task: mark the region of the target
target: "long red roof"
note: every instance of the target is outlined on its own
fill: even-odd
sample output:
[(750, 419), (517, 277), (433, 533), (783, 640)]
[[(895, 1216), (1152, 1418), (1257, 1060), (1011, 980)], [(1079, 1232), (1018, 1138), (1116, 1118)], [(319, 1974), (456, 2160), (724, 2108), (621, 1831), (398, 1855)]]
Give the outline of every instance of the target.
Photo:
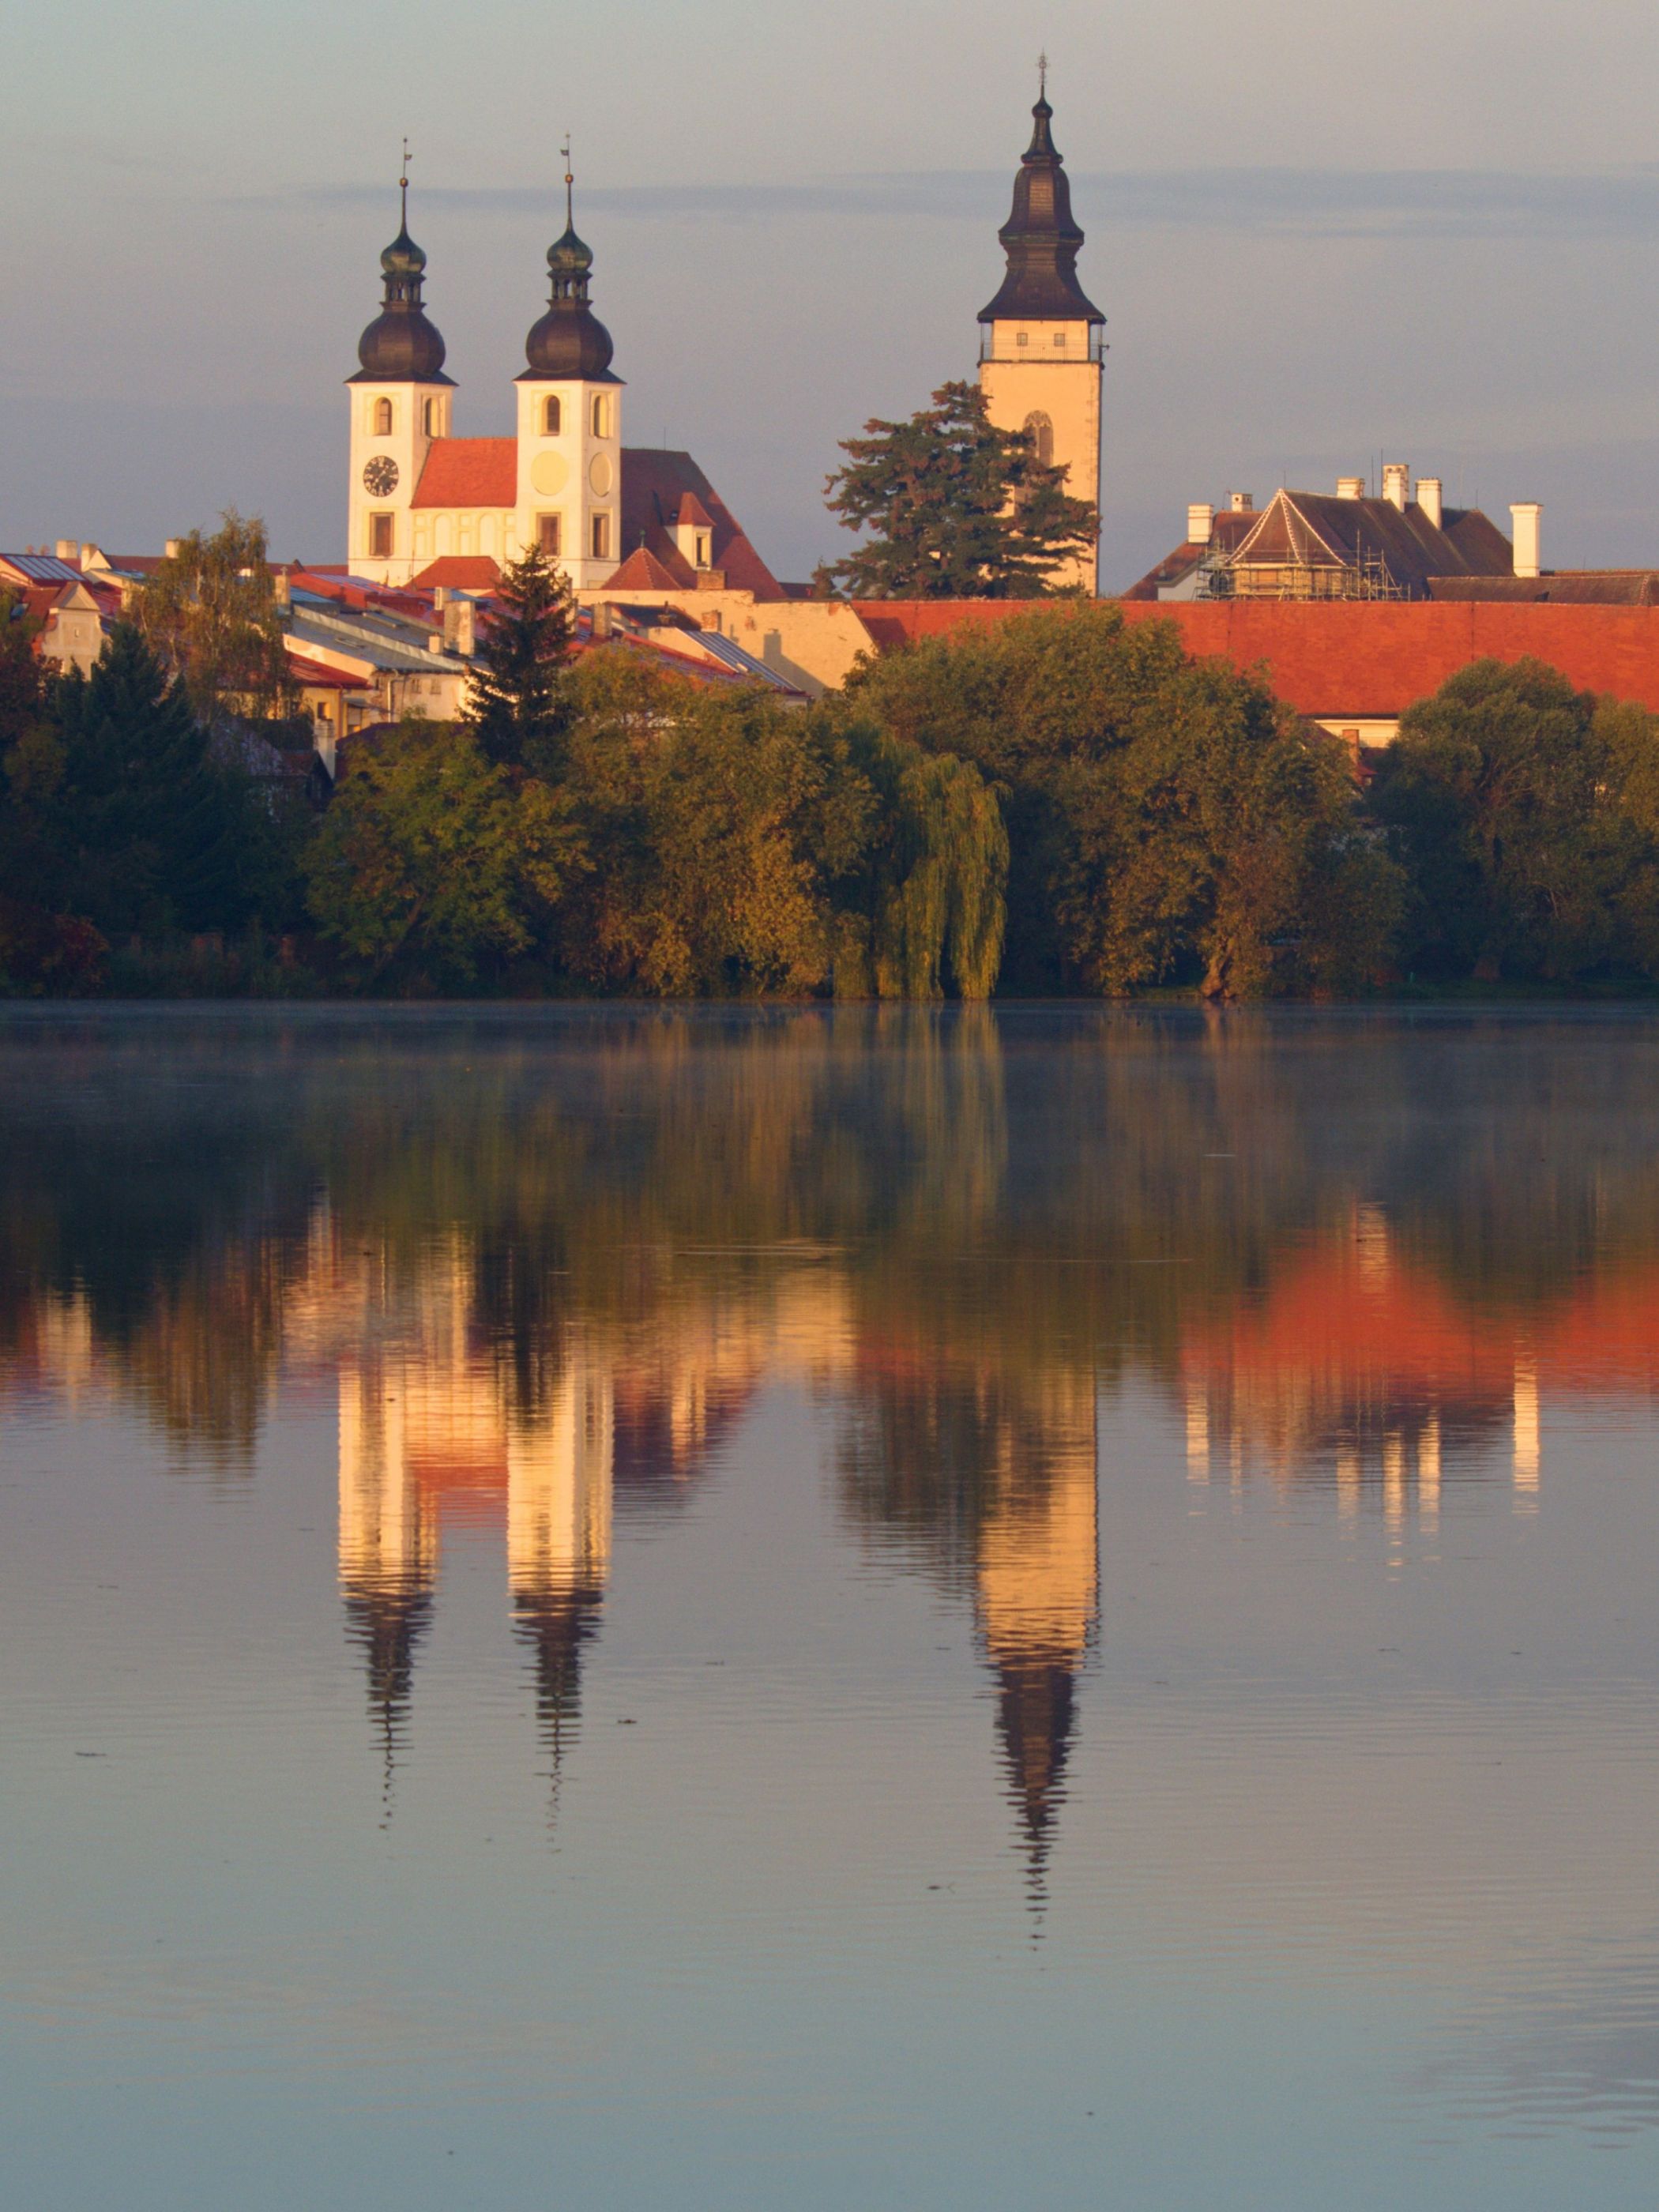
[(410, 506), (417, 508), (513, 507), (517, 501), (517, 442), (510, 438), (441, 438), (431, 443)]
[[(1559, 670), (1577, 687), (1659, 709), (1659, 607), (1598, 605), (1350, 601), (1307, 603), (1236, 600), (1188, 603), (1115, 602), (1127, 623), (1158, 619), (1176, 624), (1188, 651), (1198, 657), (1226, 659), (1243, 670), (1260, 669), (1273, 691), (1301, 714), (1322, 718), (1392, 719), (1474, 660), (1489, 657), (1506, 663), (1533, 656)], [(963, 629), (994, 627), (1048, 602), (944, 601), (854, 602), (878, 649), (887, 650)]]

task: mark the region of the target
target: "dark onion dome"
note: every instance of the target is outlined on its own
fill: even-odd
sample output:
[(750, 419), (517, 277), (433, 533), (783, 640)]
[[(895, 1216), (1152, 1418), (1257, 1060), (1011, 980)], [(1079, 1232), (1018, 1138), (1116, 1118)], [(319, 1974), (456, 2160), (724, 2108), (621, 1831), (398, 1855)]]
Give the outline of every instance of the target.
[(593, 253), (574, 232), (570, 198), (571, 179), (567, 175), (567, 227), (548, 252), (547, 260), (550, 280), (550, 308), (531, 329), (526, 340), (527, 369), (518, 380), (617, 380), (609, 372), (615, 348), (609, 332), (592, 313), (589, 301), (589, 281)]
[(404, 219), (398, 237), (380, 255), (385, 294), (381, 313), (364, 331), (359, 343), (360, 371), (349, 382), (414, 382), (449, 385), (453, 381), (442, 373), (447, 348), (441, 334), (424, 312), (421, 295), (427, 257), (407, 233), (405, 187)]
[(1052, 109), (1043, 95), (1034, 107), (1035, 131), (1015, 180), (1012, 213), (999, 234), (1007, 256), (1007, 272), (999, 293), (981, 313), (978, 320), (1082, 320), (1101, 325), (1107, 319), (1080, 289), (1075, 264), (1085, 236), (1072, 215), (1068, 181), (1050, 132)]

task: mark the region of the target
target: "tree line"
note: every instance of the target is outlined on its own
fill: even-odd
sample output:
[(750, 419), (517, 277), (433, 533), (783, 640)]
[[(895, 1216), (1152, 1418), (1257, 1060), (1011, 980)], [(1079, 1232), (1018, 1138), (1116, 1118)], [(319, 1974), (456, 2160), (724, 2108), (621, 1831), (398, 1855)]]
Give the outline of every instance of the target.
[(263, 605), (226, 607), (198, 586), (161, 593), (149, 623), (122, 622), (90, 677), (45, 672), (16, 605), (0, 622), (0, 988), (12, 994), (164, 990), (880, 998), (1193, 991), (1217, 1000), (1358, 993), (1401, 985), (1645, 983), (1659, 973), (1659, 738), (1645, 709), (1592, 698), (1540, 663), (1476, 664), (1412, 710), (1363, 791), (1346, 748), (1299, 720), (1252, 676), (1188, 655), (1175, 629), (1085, 600), (1043, 605), (866, 663), (843, 690), (803, 709), (754, 687), (710, 690), (663, 674), (623, 644), (570, 657), (574, 611), (564, 582), (534, 552), (508, 573), (460, 721), (410, 720), (356, 742), (334, 795), (321, 807), (252, 773), (238, 732), (281, 729), (284, 704)]

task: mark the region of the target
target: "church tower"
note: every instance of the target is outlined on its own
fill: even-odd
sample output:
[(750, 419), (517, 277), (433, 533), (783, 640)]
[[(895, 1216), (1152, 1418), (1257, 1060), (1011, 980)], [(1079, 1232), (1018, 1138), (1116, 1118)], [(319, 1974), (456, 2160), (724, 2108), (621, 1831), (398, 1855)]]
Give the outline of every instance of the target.
[[(1068, 494), (1093, 503), (1100, 498), (1102, 332), (1106, 319), (1080, 289), (1075, 265), (1085, 235), (1073, 217), (1066, 176), (1051, 134), (1052, 109), (1046, 100), (1046, 62), (1031, 142), (1016, 178), (1011, 216), (999, 234), (1008, 263), (1000, 290), (982, 311), (980, 380), (992, 421), (1004, 429), (1033, 431), (1040, 459), (1065, 469)], [(1098, 556), (1091, 551), (1062, 563), (1054, 580), (1097, 591)]]
[(411, 502), (433, 440), (449, 436), (453, 381), (444, 374), (445, 341), (424, 313), (422, 298), (426, 256), (408, 234), (406, 163), (400, 184), (402, 217), (398, 235), (381, 255), (385, 293), (381, 312), (362, 333), (359, 346), (360, 369), (347, 383), (351, 399), (348, 561), (349, 573), (381, 584), (405, 582), (415, 572)]
[(516, 535), (520, 548), (538, 544), (578, 590), (605, 583), (623, 560), (620, 540), (622, 380), (611, 371), (613, 342), (589, 305), (589, 282), (594, 256), (574, 229), (573, 184), (566, 142), (567, 225), (546, 256), (551, 282), (548, 310), (530, 331), (526, 342), (527, 368), (518, 378)]

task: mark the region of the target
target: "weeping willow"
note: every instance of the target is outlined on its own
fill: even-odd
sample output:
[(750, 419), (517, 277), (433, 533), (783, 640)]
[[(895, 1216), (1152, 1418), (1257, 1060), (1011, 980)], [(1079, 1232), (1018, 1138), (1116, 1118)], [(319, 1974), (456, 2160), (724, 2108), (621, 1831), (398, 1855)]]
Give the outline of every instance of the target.
[(984, 1000), (994, 988), (1003, 950), (1009, 847), (997, 799), (974, 766), (952, 756), (925, 754), (883, 738), (870, 767), (886, 801), (890, 838), (875, 872), (867, 914), (846, 919), (836, 982), (841, 994), (927, 1000), (941, 995), (945, 974), (963, 1000)]

